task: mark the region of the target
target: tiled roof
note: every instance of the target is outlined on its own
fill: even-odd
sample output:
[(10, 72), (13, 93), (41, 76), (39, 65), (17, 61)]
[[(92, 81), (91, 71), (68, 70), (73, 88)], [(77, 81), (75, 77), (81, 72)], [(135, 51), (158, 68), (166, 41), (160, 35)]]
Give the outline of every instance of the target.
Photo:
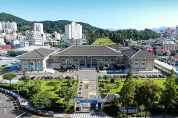
[(65, 56), (120, 56), (121, 54), (121, 52), (105, 46), (99, 45), (85, 45), (81, 46), (72, 46), (58, 53), (58, 55)]
[(106, 100), (106, 102), (111, 102), (113, 99), (118, 98), (116, 99), (120, 98), (120, 95), (119, 94), (101, 94), (101, 98)]
[(46, 57), (56, 51), (54, 50), (43, 48), (38, 48), (40, 49), (36, 49), (32, 51), (28, 52), (17, 57), (18, 59), (22, 59), (26, 58), (30, 59), (31, 58), (37, 58), (42, 59)]
[(146, 52), (140, 49), (136, 48), (129, 48), (131, 49), (123, 50), (122, 49), (122, 53), (129, 57), (129, 58), (136, 59), (154, 59), (158, 58), (154, 55)]

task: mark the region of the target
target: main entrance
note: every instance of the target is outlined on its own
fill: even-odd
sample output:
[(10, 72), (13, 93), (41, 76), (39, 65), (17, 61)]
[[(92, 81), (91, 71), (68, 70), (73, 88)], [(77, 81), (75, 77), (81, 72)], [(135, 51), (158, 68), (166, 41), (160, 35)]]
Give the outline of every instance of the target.
[(91, 66), (91, 57), (86, 57), (86, 65), (89, 69)]
[(83, 68), (96, 68), (97, 66), (97, 59), (92, 59), (92, 57), (86, 57), (85, 59), (81, 59), (80, 62), (80, 67)]

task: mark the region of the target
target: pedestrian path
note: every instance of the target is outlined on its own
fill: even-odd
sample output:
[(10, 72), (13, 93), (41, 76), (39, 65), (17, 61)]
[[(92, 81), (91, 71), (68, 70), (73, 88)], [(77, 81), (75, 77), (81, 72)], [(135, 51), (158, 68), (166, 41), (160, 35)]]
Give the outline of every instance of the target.
[(112, 118), (110, 117), (109, 117), (101, 113), (74, 113), (76, 114), (71, 114), (70, 118)]

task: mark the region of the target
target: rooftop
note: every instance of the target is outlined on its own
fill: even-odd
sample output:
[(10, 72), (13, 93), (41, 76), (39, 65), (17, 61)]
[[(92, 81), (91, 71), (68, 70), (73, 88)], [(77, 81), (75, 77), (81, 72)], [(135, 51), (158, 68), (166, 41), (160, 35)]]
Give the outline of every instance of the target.
[(33, 58), (42, 59), (46, 57), (56, 51), (54, 50), (43, 48), (38, 48), (40, 49), (36, 49), (32, 51), (26, 53), (16, 57), (19, 59), (23, 59), (28, 58), (28, 59)]
[(129, 57), (133, 59), (156, 59), (157, 57), (155, 55), (148, 53), (147, 52), (137, 48), (129, 48), (131, 49), (123, 50), (122, 49), (122, 53), (123, 53)]
[(167, 40), (162, 43), (164, 44), (177, 44), (175, 42), (170, 40)]
[(72, 46), (58, 53), (58, 55), (63, 56), (120, 56), (122, 55), (120, 51), (117, 51), (111, 48), (101, 45), (84, 45), (82, 46)]

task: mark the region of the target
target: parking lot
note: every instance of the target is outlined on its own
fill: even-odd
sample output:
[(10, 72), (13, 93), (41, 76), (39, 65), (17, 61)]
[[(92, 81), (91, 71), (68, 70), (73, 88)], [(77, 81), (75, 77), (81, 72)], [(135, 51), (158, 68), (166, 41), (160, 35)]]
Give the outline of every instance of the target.
[(16, 104), (11, 98), (11, 97), (8, 96), (0, 92), (0, 118), (25, 118), (23, 117), (28, 118), (37, 118), (34, 116), (32, 116), (23, 112), (19, 111), (18, 110)]

